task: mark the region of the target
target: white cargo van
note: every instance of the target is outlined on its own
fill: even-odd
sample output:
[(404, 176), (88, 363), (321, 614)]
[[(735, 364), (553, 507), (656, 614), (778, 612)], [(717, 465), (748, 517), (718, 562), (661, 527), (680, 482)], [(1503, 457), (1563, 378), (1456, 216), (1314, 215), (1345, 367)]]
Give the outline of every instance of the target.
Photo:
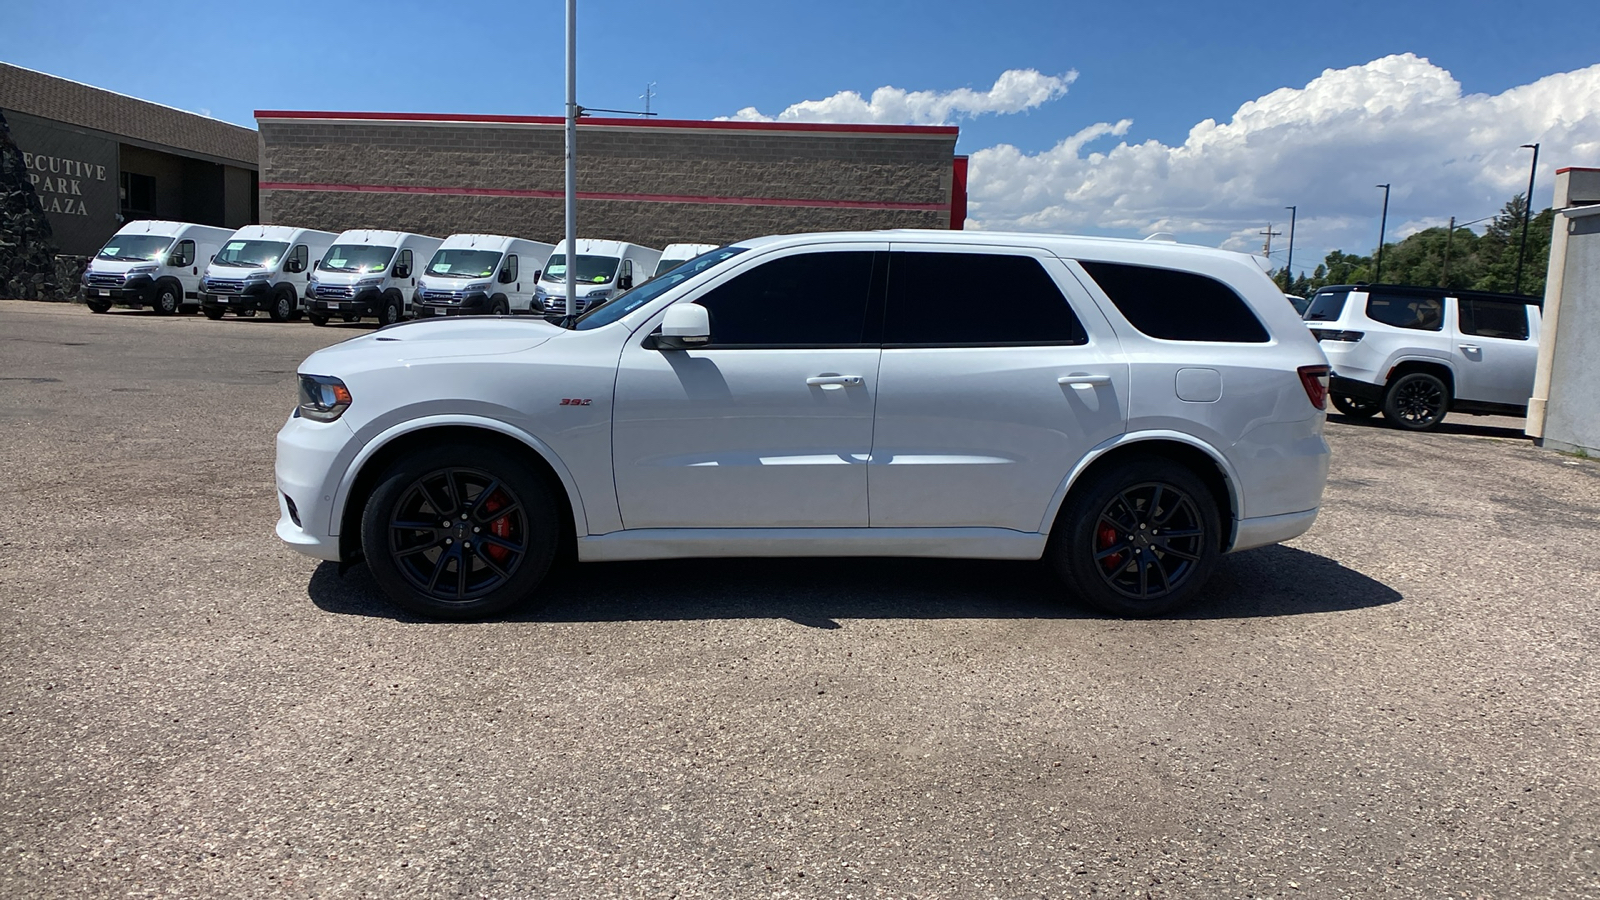
[[(661, 256), (661, 251), (622, 241), (579, 239), (577, 243), (576, 264), (576, 302), (571, 312), (577, 315), (592, 306), (605, 302), (647, 280), (654, 273)], [(536, 301), (547, 317), (560, 318), (569, 313), (566, 295), (567, 247), (564, 239), (550, 256), (536, 292)]]
[(158, 314), (170, 315), (198, 305), (201, 271), (233, 233), (232, 229), (160, 220), (146, 220), (126, 224), (109, 240), (89, 264), (81, 278), (88, 308), (97, 313), (106, 312), (114, 303), (137, 308), (150, 305)]
[(350, 230), (340, 234), (315, 266), (306, 295), (306, 315), (314, 325), (325, 325), (331, 317), (338, 316), (347, 321), (356, 321), (363, 317), (374, 317), (387, 326), (406, 317), (421, 266), (431, 258), (443, 241), (437, 238), (396, 231)]
[(228, 239), (206, 269), (199, 286), (201, 309), (208, 318), (216, 321), (229, 311), (243, 317), (253, 317), (257, 310), (264, 310), (276, 322), (299, 318), (313, 261), (320, 259), (338, 235), (333, 233), (280, 225), (250, 225), (238, 230)]
[(416, 317), (483, 314), (500, 315), (539, 312), (533, 302), (536, 284), (554, 246), (550, 244), (499, 235), (475, 234), (456, 234), (447, 237), (418, 276), (412, 308)]
[(689, 260), (702, 254), (716, 249), (721, 245), (697, 243), (675, 243), (667, 246), (662, 252), (661, 257), (651, 277), (652, 279), (659, 276)]

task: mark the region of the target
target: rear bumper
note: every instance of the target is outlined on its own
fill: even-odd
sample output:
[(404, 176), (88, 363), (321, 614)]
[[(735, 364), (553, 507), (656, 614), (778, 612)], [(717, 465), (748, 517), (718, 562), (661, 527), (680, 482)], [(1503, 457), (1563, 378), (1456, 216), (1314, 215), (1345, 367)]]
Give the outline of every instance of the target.
[(1336, 373), (1330, 376), (1329, 393), (1333, 395), (1348, 396), (1375, 402), (1382, 402), (1384, 391), (1382, 386), (1350, 378), (1342, 377)]
[(1228, 552), (1238, 552), (1278, 543), (1299, 536), (1311, 528), (1319, 512), (1319, 507), (1308, 510), (1278, 515), (1243, 519), (1238, 522), (1233, 544)]

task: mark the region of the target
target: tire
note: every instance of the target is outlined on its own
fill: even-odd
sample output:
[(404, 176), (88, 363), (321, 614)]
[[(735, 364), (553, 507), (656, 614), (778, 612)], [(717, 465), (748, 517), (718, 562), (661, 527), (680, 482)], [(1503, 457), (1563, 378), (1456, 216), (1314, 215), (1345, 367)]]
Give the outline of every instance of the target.
[(1168, 613), (1192, 601), (1209, 578), (1220, 555), (1221, 521), (1215, 500), (1206, 484), (1188, 468), (1160, 457), (1141, 455), (1118, 461), (1075, 488), (1057, 519), (1047, 553), (1058, 572), (1077, 597), (1108, 614), (1127, 617), (1148, 617)]
[(508, 315), (510, 312), (507, 300), (503, 297), (497, 296), (491, 300), (489, 308), (489, 315), (501, 316)]
[(163, 282), (156, 285), (152, 307), (157, 315), (174, 315), (182, 309), (182, 293), (180, 288), (175, 287), (171, 284)]
[(395, 462), (385, 471), (363, 510), (361, 547), (376, 582), (396, 604), (413, 613), (431, 618), (468, 619), (492, 615), (528, 601), (546, 574), (557, 549), (560, 533), (557, 505), (545, 480), (523, 460), (497, 448), (461, 443), (445, 443), (423, 448)]
[(1381, 407), (1379, 402), (1346, 395), (1330, 395), (1330, 400), (1340, 413), (1351, 418), (1368, 418), (1378, 413)]
[(217, 321), (222, 319), (225, 311), (218, 307), (210, 307), (202, 306), (202, 312), (206, 318), (213, 321)]
[(1392, 381), (1386, 391), (1382, 407), (1384, 418), (1400, 429), (1412, 431), (1427, 431), (1437, 428), (1447, 414), (1451, 398), (1448, 386), (1439, 377), (1427, 372), (1410, 372)]
[(384, 298), (384, 303), (379, 312), (379, 321), (381, 326), (396, 324), (403, 319), (403, 302), (401, 297), (391, 295)]
[(112, 305), (110, 301), (92, 300), (87, 300), (86, 304), (89, 310), (94, 313), (105, 313), (109, 311)]
[(275, 322), (285, 322), (291, 319), (295, 310), (295, 297), (292, 289), (281, 287), (274, 294), (272, 304), (268, 311), (270, 319)]
[(234, 311), (237, 318), (254, 318), (257, 312), (254, 308), (240, 308)]
[(360, 315), (354, 315), (346, 314), (341, 317), (341, 320), (347, 323), (354, 323), (360, 321)]
[(325, 315), (321, 315), (314, 313), (307, 313), (306, 317), (310, 321), (313, 326), (320, 327), (324, 327), (328, 324), (329, 318)]

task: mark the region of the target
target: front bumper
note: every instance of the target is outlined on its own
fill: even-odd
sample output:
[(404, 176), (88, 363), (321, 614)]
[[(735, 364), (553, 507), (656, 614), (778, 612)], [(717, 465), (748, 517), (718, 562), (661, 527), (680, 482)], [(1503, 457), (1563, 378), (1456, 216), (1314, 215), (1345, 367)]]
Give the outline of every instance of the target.
[(230, 294), (217, 294), (201, 292), (199, 296), (202, 308), (214, 309), (269, 310), (272, 302), (272, 294), (268, 285), (263, 283), (248, 285), (242, 293)]
[(146, 274), (128, 277), (122, 285), (110, 287), (84, 284), (82, 289), (83, 297), (91, 299), (107, 299), (115, 303), (142, 305), (152, 303), (153, 297), (154, 279)]
[(488, 315), (490, 304), (489, 297), (483, 293), (472, 293), (463, 297), (457, 302), (428, 301), (414, 295), (413, 300), (413, 309), (418, 317), (454, 316), (459, 315)]
[(350, 298), (326, 299), (307, 297), (304, 304), (306, 311), (315, 315), (330, 316), (378, 316), (381, 307), (382, 293), (376, 288), (365, 288)]
[(276, 436), (275, 478), (281, 515), (275, 529), (279, 538), (299, 552), (318, 559), (337, 561), (341, 559), (340, 540), (334, 515), (333, 500), (344, 471), (354, 453), (352, 444), (353, 433), (344, 422), (318, 423), (292, 415)]

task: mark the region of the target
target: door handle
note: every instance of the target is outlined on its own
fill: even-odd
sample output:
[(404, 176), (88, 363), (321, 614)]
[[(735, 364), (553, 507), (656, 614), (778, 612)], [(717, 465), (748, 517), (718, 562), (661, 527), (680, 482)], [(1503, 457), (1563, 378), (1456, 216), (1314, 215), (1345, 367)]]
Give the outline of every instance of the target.
[(1075, 388), (1081, 389), (1111, 384), (1112, 378), (1108, 375), (1070, 375), (1057, 378), (1058, 384), (1069, 385)]
[(815, 376), (806, 378), (806, 385), (811, 386), (821, 386), (824, 390), (837, 389), (846, 386), (858, 386), (864, 383), (863, 377), (856, 375), (834, 375), (832, 376)]
[(1460, 345), (1460, 349), (1464, 352), (1470, 353), (1481, 352), (1481, 348), (1477, 345), (1465, 344)]

